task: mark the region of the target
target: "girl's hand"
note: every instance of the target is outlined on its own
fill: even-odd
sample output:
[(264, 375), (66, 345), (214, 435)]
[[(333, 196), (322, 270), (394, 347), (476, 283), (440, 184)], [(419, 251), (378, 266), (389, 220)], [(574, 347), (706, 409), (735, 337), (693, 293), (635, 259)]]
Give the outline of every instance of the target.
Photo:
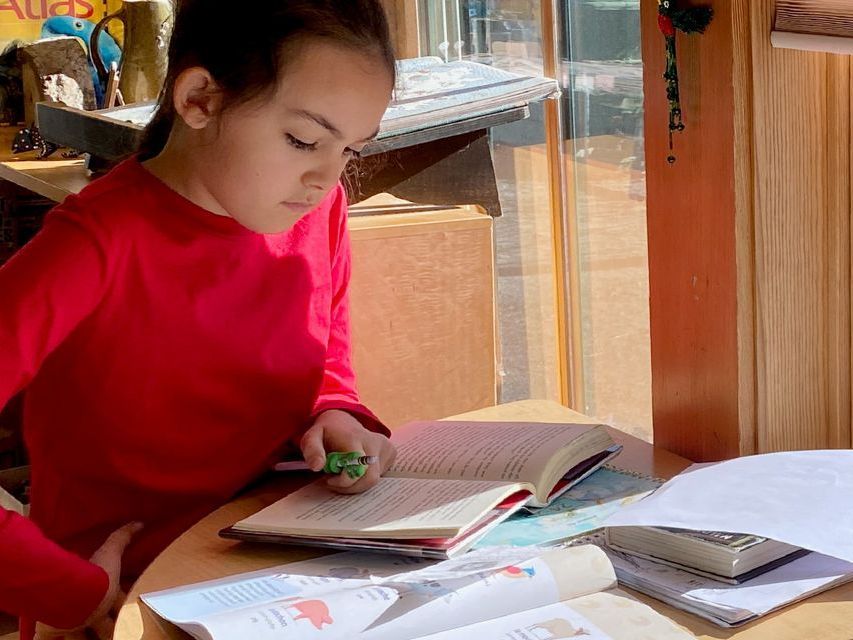
[(386, 436), (368, 430), (358, 420), (348, 413), (340, 410), (328, 410), (318, 415), (313, 425), (304, 434), (300, 443), (303, 457), (313, 471), (320, 471), (324, 467), (327, 452), (339, 452), (358, 451), (370, 456), (379, 456), (379, 463), (367, 465), (367, 471), (361, 478), (353, 479), (345, 472), (327, 479), (327, 487), (340, 493), (350, 494), (363, 492), (376, 484), (380, 476), (391, 466), (397, 450)]
[(133, 535), (142, 528), (142, 523), (131, 523), (120, 528), (112, 533), (103, 544), (90, 558), (91, 562), (103, 568), (109, 576), (109, 584), (106, 594), (97, 608), (78, 629), (66, 630), (59, 629), (37, 622), (35, 630), (35, 640), (45, 640), (58, 637), (85, 637), (84, 630), (89, 629), (101, 640), (110, 640), (113, 636), (115, 618), (126, 597), (119, 585), (122, 556)]

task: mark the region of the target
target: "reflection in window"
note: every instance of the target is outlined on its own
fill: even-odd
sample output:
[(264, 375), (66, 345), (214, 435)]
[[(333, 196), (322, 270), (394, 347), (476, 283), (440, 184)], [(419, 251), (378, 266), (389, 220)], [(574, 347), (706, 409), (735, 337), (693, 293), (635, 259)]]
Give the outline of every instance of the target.
[[(578, 232), (574, 242), (581, 284), (580, 297), (585, 405), (577, 408), (650, 439), (651, 409), (643, 133), (642, 63), (640, 55), (639, 0), (559, 0), (559, 80), (563, 88), (560, 109), (565, 137), (564, 150)], [(504, 377), (501, 401), (525, 398), (558, 398), (552, 233), (543, 109), (535, 105), (528, 120), (493, 129), (493, 150), (505, 215), (495, 223), (498, 269), (499, 319)], [(421, 47), (424, 55), (438, 55), (446, 60), (469, 59), (519, 73), (543, 74), (541, 3), (535, 0), (420, 0)]]

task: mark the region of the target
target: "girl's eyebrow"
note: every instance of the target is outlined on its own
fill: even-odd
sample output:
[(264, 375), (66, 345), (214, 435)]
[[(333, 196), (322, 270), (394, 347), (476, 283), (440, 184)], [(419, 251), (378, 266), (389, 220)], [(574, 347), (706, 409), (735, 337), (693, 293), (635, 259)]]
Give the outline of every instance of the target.
[[(335, 138), (340, 139), (344, 137), (341, 131), (325, 117), (323, 115), (306, 110), (300, 110), (290, 110), (293, 114), (303, 118), (311, 120), (318, 124), (330, 132)], [(379, 132), (379, 128), (377, 128), (370, 136), (357, 142), (369, 142), (375, 138)]]

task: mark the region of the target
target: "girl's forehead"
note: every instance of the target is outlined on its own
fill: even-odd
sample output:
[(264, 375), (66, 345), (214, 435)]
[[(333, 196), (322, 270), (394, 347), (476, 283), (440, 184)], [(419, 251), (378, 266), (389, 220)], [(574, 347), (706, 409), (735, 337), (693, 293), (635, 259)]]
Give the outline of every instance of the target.
[(345, 138), (371, 137), (391, 99), (392, 85), (391, 75), (379, 63), (369, 61), (366, 56), (351, 53), (347, 56), (339, 53), (336, 47), (328, 55), (306, 56), (288, 67), (283, 74), (273, 100), (273, 108), (280, 114), (290, 117), (300, 118), (318, 125)]
[(284, 88), (298, 89), (304, 92), (317, 91), (332, 91), (338, 88), (344, 90), (359, 86), (366, 90), (377, 89), (390, 95), (392, 80), (392, 75), (385, 61), (375, 54), (324, 42), (318, 41), (305, 44), (294, 50), (290, 59), (285, 60), (279, 83)]

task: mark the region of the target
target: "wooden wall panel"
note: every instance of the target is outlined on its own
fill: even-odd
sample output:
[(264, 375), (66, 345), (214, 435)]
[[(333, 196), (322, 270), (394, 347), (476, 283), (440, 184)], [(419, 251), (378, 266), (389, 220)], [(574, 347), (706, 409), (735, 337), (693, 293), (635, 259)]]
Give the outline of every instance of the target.
[(850, 81), (848, 60), (824, 54), (773, 49), (769, 42), (774, 0), (751, 0), (754, 166), (757, 417), (757, 451), (838, 446), (850, 446), (850, 263), (849, 237), (850, 111)]
[(753, 114), (754, 110), (751, 23), (751, 11), (748, 3), (739, 1), (732, 4), (732, 20), (733, 58), (732, 79), (734, 102), (734, 127), (735, 137), (733, 142), (735, 189), (735, 234), (737, 281), (738, 418), (739, 453), (743, 455), (756, 453), (757, 447), (756, 405), (755, 282), (755, 199), (754, 176), (755, 168)]
[(713, 2), (717, 18), (703, 37), (678, 37), (679, 66), (686, 131), (676, 136), (676, 164), (668, 165), (668, 110), (664, 82), (664, 40), (657, 27), (657, 0), (644, 0), (641, 5), (646, 113), (645, 121), (653, 413), (655, 443), (696, 461), (731, 457), (740, 453), (738, 339), (734, 164), (734, 122), (732, 7), (730, 0)]
[(801, 448), (850, 447), (851, 438), (851, 64), (847, 57), (772, 49), (770, 39), (775, 0), (715, 0), (716, 19), (706, 35), (696, 38), (679, 37), (679, 56), (688, 131), (678, 137), (676, 166), (663, 167), (666, 104), (661, 96), (662, 50), (655, 22), (657, 0), (643, 0), (643, 50), (646, 67), (646, 141), (648, 174), (649, 246), (655, 442), (694, 459), (714, 459), (739, 454)]

